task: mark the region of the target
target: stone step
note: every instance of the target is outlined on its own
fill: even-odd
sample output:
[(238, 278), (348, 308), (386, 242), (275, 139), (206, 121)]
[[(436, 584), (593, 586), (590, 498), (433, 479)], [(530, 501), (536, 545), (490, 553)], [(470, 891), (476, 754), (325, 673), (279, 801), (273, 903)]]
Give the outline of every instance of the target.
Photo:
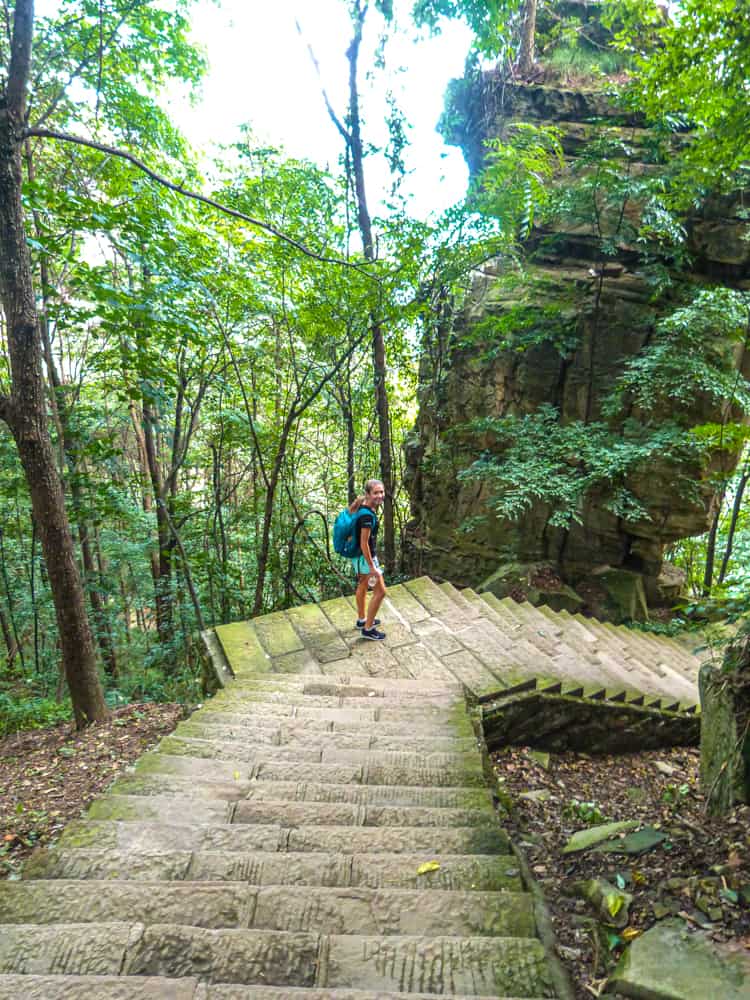
[(421, 704), (429, 704), (431, 698), (436, 697), (442, 702), (446, 697), (456, 699), (461, 695), (459, 686), (446, 681), (433, 684), (428, 691), (420, 680), (413, 678), (375, 678), (368, 675), (342, 673), (332, 675), (267, 675), (237, 678), (231, 686), (238, 690), (249, 690), (298, 693), (309, 695), (325, 695), (341, 697), (379, 697), (405, 699), (418, 699)]
[(365, 688), (341, 688), (342, 695), (316, 695), (293, 691), (256, 690), (238, 684), (222, 690), (215, 697), (215, 702), (234, 703), (241, 701), (244, 705), (283, 706), (289, 708), (303, 707), (324, 709), (328, 708), (401, 709), (405, 712), (429, 714), (430, 710), (435, 714), (453, 708), (458, 700), (455, 691), (447, 690), (430, 695), (427, 691), (423, 699), (403, 698), (397, 695), (392, 696), (369, 694)]
[(321, 764), (358, 763), (375, 767), (379, 766), (388, 767), (392, 765), (416, 770), (424, 767), (430, 770), (444, 768), (452, 773), (478, 770), (482, 765), (477, 753), (464, 751), (407, 752), (403, 750), (360, 749), (349, 747), (330, 747), (325, 737), (317, 739), (316, 744), (290, 744), (275, 746), (234, 738), (225, 740), (204, 738), (170, 736), (164, 738), (159, 745), (159, 752), (171, 755), (236, 760), (260, 764), (281, 762)]
[(477, 825), (469, 827), (437, 826), (376, 826), (322, 825), (288, 828), (277, 823), (264, 825), (242, 822), (235, 824), (194, 825), (187, 822), (177, 823), (167, 821), (175, 812), (166, 808), (160, 819), (81, 819), (68, 824), (58, 842), (61, 849), (96, 849), (134, 852), (151, 850), (200, 851), (216, 850), (246, 852), (256, 850), (266, 852), (280, 851), (289, 853), (308, 852), (322, 853), (335, 852), (345, 843), (349, 853), (405, 853), (442, 851), (454, 854), (503, 854), (509, 851), (509, 841), (506, 833), (495, 825)]
[[(185, 978), (104, 976), (91, 975), (83, 976), (48, 975), (0, 975), (0, 1000), (105, 1000), (209, 1000), (205, 987), (200, 985), (196, 977)], [(252, 1000), (259, 1000), (263, 995), (262, 987)], [(287, 995), (287, 990), (276, 991), (276, 997)], [(215, 992), (210, 1000), (218, 1000), (220, 994)], [(304, 990), (297, 994), (303, 998), (309, 992)], [(223, 1000), (227, 1000), (233, 994), (225, 992)], [(240, 1000), (236, 993), (234, 1000)]]
[(438, 585), (441, 591), (449, 597), (453, 602), (462, 612), (465, 618), (469, 619), (482, 617), (482, 613), (472, 602), (468, 600), (461, 591), (448, 581), (444, 581)]
[(160, 752), (144, 755), (137, 764), (135, 773), (165, 773), (207, 779), (214, 775), (223, 780), (249, 780), (279, 782), (311, 782), (315, 784), (384, 785), (481, 788), (485, 786), (485, 779), (477, 764), (468, 770), (424, 766), (414, 767), (396, 764), (385, 765), (372, 762), (343, 764), (318, 764), (295, 761), (279, 761), (249, 762), (236, 759), (225, 760), (213, 757), (193, 757), (185, 755), (170, 755)]
[(5, 925), (0, 944), (0, 973), (9, 973), (150, 976), (184, 978), (199, 970), (203, 982), (311, 987), (358, 988), (403, 992), (415, 989), (437, 993), (546, 995), (551, 991), (543, 948), (536, 938), (490, 937), (339, 935), (259, 930), (215, 930), (168, 923), (149, 925), (122, 922), (105, 924)]
[(453, 736), (405, 734), (380, 734), (375, 727), (370, 731), (312, 733), (308, 728), (297, 729), (293, 723), (276, 729), (268, 728), (252, 731), (244, 727), (228, 726), (215, 723), (205, 723), (198, 716), (194, 721), (180, 723), (173, 733), (177, 737), (237, 742), (240, 745), (275, 746), (293, 748), (314, 745), (334, 749), (376, 750), (402, 752), (407, 751), (423, 753), (468, 751), (476, 749), (477, 743), (475, 738)]
[(147, 925), (173, 923), (208, 928), (239, 928), (313, 932), (322, 934), (490, 936), (530, 937), (536, 933), (532, 899), (529, 893), (460, 891), (437, 893), (426, 890), (309, 887), (302, 894), (293, 886), (258, 887), (236, 883), (151, 883), (53, 880), (0, 883), (0, 924), (112, 923), (122, 919)]
[[(438, 1000), (447, 994), (441, 994), (418, 992), (391, 992), (341, 989), (311, 990), (268, 987), (248, 987), (238, 988), (234, 986), (208, 986), (206, 994), (197, 995), (193, 1000), (297, 1000), (374, 1000)], [(541, 998), (500, 997), (496, 994), (486, 996), (450, 993), (451, 1000), (541, 1000)], [(58, 1000), (55, 996), (49, 1000)]]
[[(431, 852), (408, 854), (374, 854), (254, 852), (146, 850), (136, 853), (114, 849), (66, 849), (55, 847), (35, 852), (24, 865), (23, 879), (63, 879), (67, 880), (96, 879), (111, 881), (160, 882), (204, 881), (239, 882), (262, 886), (270, 885), (384, 888), (447, 891), (520, 892), (522, 887), (516, 860), (512, 855), (452, 855)], [(417, 871), (428, 861), (434, 861), (440, 867), (421, 874)]]
[(109, 793), (94, 801), (86, 813), (86, 820), (158, 821), (181, 815), (190, 817), (192, 823), (209, 824), (233, 823), (237, 824), (276, 825), (283, 828), (313, 825), (376, 827), (387, 826), (410, 827), (470, 827), (496, 824), (496, 815), (488, 805), (485, 809), (433, 808), (408, 805), (361, 805), (348, 802), (294, 802), (262, 798), (241, 801), (233, 806), (226, 802), (214, 815), (201, 815), (194, 800), (184, 796), (150, 795), (133, 796)]
[[(459, 709), (448, 722), (422, 722), (413, 719), (392, 721), (374, 718), (347, 718), (343, 721), (326, 718), (325, 713), (320, 716), (304, 717), (297, 715), (276, 716), (238, 713), (234, 711), (214, 711), (212, 707), (206, 707), (193, 714), (187, 721), (210, 725), (230, 726), (249, 731), (274, 729), (314, 735), (326, 732), (362, 733), (364, 721), (368, 731), (383, 735), (403, 735), (409, 732), (421, 737), (433, 735), (440, 737), (454, 735), (457, 730), (461, 736), (472, 732), (470, 718)], [(365, 713), (370, 717), (378, 713)]]
[(422, 577), (404, 582), (404, 586), (409, 592), (429, 613), (431, 617), (438, 619), (449, 626), (462, 624), (472, 620), (475, 616), (472, 610), (459, 607), (456, 602), (428, 577)]
[[(88, 976), (32, 976), (0, 975), (0, 1000), (63, 1000), (161, 1000), (296, 1000), (405, 1000), (438, 1000), (438, 994), (416, 993), (389, 993), (354, 990), (340, 990), (258, 986), (238, 986), (234, 984), (221, 984), (211, 985), (199, 982), (197, 978), (168, 979), (164, 977)], [(537, 998), (484, 997), (452, 994), (454, 1000), (542, 1000)]]
[(238, 803), (234, 811), (232, 823), (266, 824), (276, 822), (283, 826), (295, 827), (321, 825), (375, 827), (467, 827), (495, 825), (497, 821), (496, 815), (490, 808), (475, 810), (410, 806), (376, 805), (366, 806), (346, 803), (296, 802), (267, 800), (245, 801)]
[(216, 782), (166, 773), (155, 772), (150, 774), (127, 774), (120, 777), (110, 788), (108, 794), (130, 796), (173, 795), (185, 798), (204, 798), (230, 802), (239, 800), (320, 803), (348, 803), (360, 806), (405, 806), (434, 809), (490, 810), (493, 806), (490, 789), (476, 788), (456, 788), (325, 784), (263, 781), (245, 779), (232, 781), (220, 780)]
[(388, 600), (393, 607), (394, 611), (407, 626), (411, 627), (418, 623), (431, 618), (430, 612), (424, 607), (404, 585), (401, 584), (388, 589)]
[[(303, 702), (299, 704), (276, 702), (247, 701), (240, 692), (232, 695), (223, 690), (210, 703), (212, 712), (242, 713), (249, 717), (291, 718), (340, 722), (349, 725), (360, 722), (388, 721), (404, 724), (439, 725), (452, 722), (459, 714), (459, 704), (443, 708), (427, 706), (421, 707), (407, 703), (401, 703), (400, 707), (372, 699), (362, 700), (363, 704), (323, 706)], [(462, 648), (458, 641), (450, 652)]]

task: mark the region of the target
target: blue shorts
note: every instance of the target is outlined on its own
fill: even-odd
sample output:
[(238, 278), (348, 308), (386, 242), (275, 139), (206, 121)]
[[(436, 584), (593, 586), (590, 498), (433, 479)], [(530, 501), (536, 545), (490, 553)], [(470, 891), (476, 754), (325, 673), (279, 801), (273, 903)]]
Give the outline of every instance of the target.
[[(371, 571), (370, 567), (366, 559), (363, 555), (350, 559), (352, 567), (356, 575), (370, 575)], [(383, 571), (379, 564), (377, 557), (372, 557), (372, 561), (377, 573), (382, 575)]]

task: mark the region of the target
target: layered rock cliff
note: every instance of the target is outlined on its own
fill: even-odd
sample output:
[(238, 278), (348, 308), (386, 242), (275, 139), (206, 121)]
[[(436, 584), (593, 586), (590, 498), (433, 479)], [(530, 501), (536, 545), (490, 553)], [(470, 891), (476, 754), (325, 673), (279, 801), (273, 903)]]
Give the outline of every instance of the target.
[[(672, 604), (680, 591), (680, 577), (663, 559), (666, 544), (706, 531), (714, 493), (709, 481), (711, 465), (732, 463), (731, 454), (675, 466), (674, 456), (648, 463), (628, 474), (627, 487), (648, 514), (631, 522), (613, 514), (602, 495), (589, 495), (568, 528), (553, 527), (551, 507), (537, 502), (517, 521), (500, 519), (487, 507), (488, 486), (456, 478), (459, 473), (496, 446), (491, 438), (466, 426), (475, 418), (530, 414), (546, 403), (557, 408), (560, 424), (614, 420), (602, 414), (602, 402), (627, 363), (651, 340), (657, 319), (675, 306), (675, 288), (658, 297), (639, 245), (628, 240), (620, 219), (598, 216), (570, 216), (533, 232), (526, 244), (527, 281), (509, 283), (503, 261), (493, 262), (476, 275), (470, 295), (448, 326), (423, 346), (419, 419), (407, 449), (412, 516), (405, 547), (410, 570), (466, 585), (484, 585), (500, 594), (512, 593), (558, 607), (585, 608), (607, 618), (643, 617), (647, 605)], [(557, 125), (571, 177), (593, 141), (609, 143), (609, 163), (618, 156), (623, 178), (649, 172), (653, 137), (639, 117), (618, 112), (606, 94), (547, 85), (510, 83), (492, 72), (453, 87), (446, 116), (452, 141), (461, 146), (474, 176), (482, 166), (486, 139), (504, 135), (509, 123), (521, 121)], [(750, 288), (750, 247), (747, 222), (733, 198), (716, 198), (685, 221), (689, 269), (682, 268), (679, 282)], [(678, 414), (686, 425), (722, 421), (721, 407), (703, 395)], [(674, 417), (675, 413), (641, 412), (631, 409), (619, 421)], [(618, 211), (635, 219), (644, 207), (626, 198)], [(748, 376), (750, 360), (739, 346), (735, 362)], [(603, 247), (617, 224), (621, 235)], [(694, 489), (677, 488), (677, 480), (692, 482)], [(498, 347), (498, 321), (505, 332)]]

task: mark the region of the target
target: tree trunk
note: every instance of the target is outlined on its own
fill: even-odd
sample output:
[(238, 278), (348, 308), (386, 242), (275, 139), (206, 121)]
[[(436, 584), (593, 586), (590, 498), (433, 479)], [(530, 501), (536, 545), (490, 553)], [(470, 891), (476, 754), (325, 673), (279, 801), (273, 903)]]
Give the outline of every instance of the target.
[(22, 181), (21, 153), (25, 118), (25, 102), (33, 29), (33, 0), (16, 0), (7, 88), (0, 101), (0, 289), (7, 327), (11, 374), (11, 394), (0, 401), (0, 415), (8, 424), (15, 441), (29, 489), (34, 519), (38, 526), (58, 623), (63, 664), (77, 726), (106, 719), (109, 715), (97, 673), (93, 639), (86, 614), (84, 594), (76, 562), (73, 540), (65, 509), (63, 493), (47, 424), (40, 339), (21, 197)]
[[(392, 573), (395, 569), (394, 500), (389, 409), (386, 378), (387, 374), (385, 347), (382, 325), (374, 313), (371, 317), (372, 351), (376, 405), (379, 433), (380, 475), (385, 491), (383, 516), (384, 532), (384, 558), (386, 571)], [(348, 143), (351, 154), (357, 207), (358, 222), (365, 259), (374, 262), (375, 256), (370, 214), (367, 203), (364, 170), (364, 153), (362, 144), (357, 77), (358, 58), (364, 20), (367, 8), (357, 10), (354, 36), (347, 51), (349, 66), (349, 120)]]
[(734, 545), (734, 538), (741, 508), (745, 489), (750, 478), (750, 454), (749, 454), (735, 493), (732, 512), (725, 551), (722, 561), (717, 583), (722, 584), (725, 578)]
[(520, 76), (525, 78), (531, 75), (534, 65), (537, 0), (524, 0), (522, 11), (521, 34), (517, 69)]
[(143, 431), (147, 464), (153, 492), (157, 525), (158, 569), (155, 592), (157, 631), (160, 641), (166, 647), (170, 647), (174, 638), (172, 580), (172, 539), (166, 506), (167, 500), (165, 494), (154, 429), (156, 419), (152, 406), (143, 400)]

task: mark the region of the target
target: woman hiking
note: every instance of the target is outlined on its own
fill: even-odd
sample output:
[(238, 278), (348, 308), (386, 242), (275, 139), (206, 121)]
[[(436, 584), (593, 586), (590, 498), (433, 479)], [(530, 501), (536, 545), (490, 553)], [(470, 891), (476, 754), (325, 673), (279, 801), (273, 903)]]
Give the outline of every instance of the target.
[[(356, 627), (360, 629), (363, 638), (371, 640), (385, 640), (385, 633), (375, 628), (381, 622), (375, 616), (386, 594), (383, 572), (376, 557), (376, 539), (378, 528), (378, 520), (376, 513), (382, 504), (385, 494), (383, 483), (376, 479), (370, 479), (365, 483), (363, 496), (357, 498), (348, 508), (351, 514), (358, 514), (355, 529), (361, 555), (351, 558), (352, 565), (358, 579), (355, 595), (358, 615)], [(366, 599), (368, 587), (368, 581), (372, 581), (372, 593), (366, 615)]]

